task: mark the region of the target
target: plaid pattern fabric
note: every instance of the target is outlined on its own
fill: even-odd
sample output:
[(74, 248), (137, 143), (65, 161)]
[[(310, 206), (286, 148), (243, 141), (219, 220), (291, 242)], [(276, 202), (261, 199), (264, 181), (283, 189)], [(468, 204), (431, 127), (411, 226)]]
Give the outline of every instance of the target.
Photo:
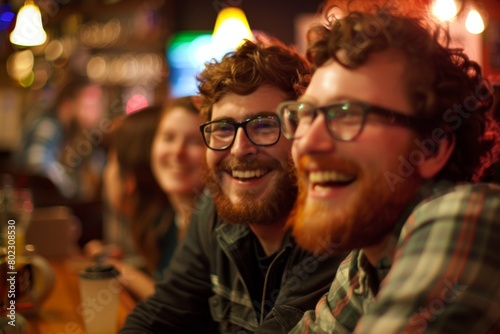
[[(417, 206), (411, 205), (411, 213), (396, 225), (394, 236), (386, 248), (386, 257), (373, 268), (361, 251), (353, 251), (340, 266), (329, 291), (318, 303), (314, 311), (308, 311), (291, 333), (494, 333), (499, 329), (500, 317), (500, 216), (500, 186), (491, 184), (467, 184), (452, 186), (445, 184), (436, 184), (423, 190), (423, 198)], [(373, 292), (373, 282), (380, 282), (378, 295)]]

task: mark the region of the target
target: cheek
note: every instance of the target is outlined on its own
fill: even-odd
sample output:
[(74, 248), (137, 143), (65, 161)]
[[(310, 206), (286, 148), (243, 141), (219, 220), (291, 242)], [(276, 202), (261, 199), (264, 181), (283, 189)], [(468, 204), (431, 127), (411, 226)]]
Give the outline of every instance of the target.
[[(412, 142), (413, 136), (401, 131), (386, 131), (384, 136), (380, 135), (379, 138), (383, 138), (383, 140), (364, 141), (363, 145), (359, 145), (353, 156), (354, 149), (352, 150), (351, 155), (354, 159), (359, 159), (360, 163), (374, 170), (389, 171), (395, 172), (401, 164), (407, 158), (412, 146)], [(394, 134), (391, 132), (397, 132)]]
[(212, 150), (207, 150), (206, 157), (207, 166), (211, 169), (215, 167), (222, 159), (223, 155), (221, 152), (217, 152)]
[(290, 157), (293, 145), (293, 141), (286, 139), (281, 138), (279, 142), (276, 146), (272, 146), (272, 152), (270, 152), (276, 159), (280, 160), (281, 163), (283, 167), (287, 167), (289, 165)]
[(205, 158), (207, 154), (207, 150), (205, 146), (205, 145), (201, 146), (195, 146), (192, 150), (193, 153), (191, 154), (196, 160), (201, 161)]
[(190, 149), (189, 156), (191, 161), (195, 164), (199, 164), (201, 168), (201, 166), (206, 156), (206, 149), (203, 147), (196, 147), (191, 150)]
[(164, 149), (163, 149), (161, 144), (156, 144), (158, 145), (153, 146), (152, 151), (152, 157), (153, 161), (157, 161), (161, 160), (162, 154), (163, 156)]

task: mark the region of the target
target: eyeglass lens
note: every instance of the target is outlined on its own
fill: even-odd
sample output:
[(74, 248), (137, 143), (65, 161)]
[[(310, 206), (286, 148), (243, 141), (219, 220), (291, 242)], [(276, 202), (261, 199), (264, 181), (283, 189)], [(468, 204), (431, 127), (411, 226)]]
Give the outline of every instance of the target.
[(240, 123), (232, 122), (224, 120), (209, 123), (204, 129), (204, 134), (205, 140), (208, 146), (213, 149), (225, 149), (232, 145), (234, 141), (238, 127), (243, 127), (247, 136), (253, 144), (263, 146), (272, 145), (278, 141), (280, 133), (280, 125), (278, 117), (267, 116), (249, 119)]
[(332, 136), (337, 139), (345, 141), (353, 139), (359, 132), (362, 126), (364, 114), (363, 108), (359, 105), (346, 103), (319, 108), (312, 107), (302, 103), (297, 103), (283, 108), (281, 112), (283, 120), (285, 132), (289, 138), (299, 138), (305, 135), (313, 121), (317, 116), (319, 112), (323, 113), (325, 118), (325, 123)]

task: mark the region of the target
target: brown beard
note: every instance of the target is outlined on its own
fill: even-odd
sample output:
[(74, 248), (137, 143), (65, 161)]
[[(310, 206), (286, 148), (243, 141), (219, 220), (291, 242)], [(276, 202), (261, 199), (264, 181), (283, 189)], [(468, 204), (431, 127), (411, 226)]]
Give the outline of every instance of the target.
[(227, 163), (219, 165), (215, 169), (211, 169), (205, 164), (205, 182), (213, 197), (215, 205), (218, 215), (230, 223), (264, 225), (270, 225), (285, 220), (290, 212), (297, 196), (297, 187), (295, 170), (291, 156), (289, 156), (284, 167), (278, 162), (274, 163), (272, 168), (280, 170), (280, 175), (278, 181), (268, 187), (275, 187), (269, 191), (267, 195), (259, 199), (255, 199), (255, 192), (247, 191), (241, 195), (242, 199), (241, 204), (233, 204), (220, 187), (219, 175), (229, 169), (237, 167), (244, 169), (251, 169), (262, 167), (262, 164), (254, 160), (250, 162), (233, 159)]
[(287, 226), (292, 225), (294, 236), (300, 246), (314, 253), (340, 253), (375, 245), (391, 232), (399, 217), (416, 193), (418, 188), (419, 180), (414, 174), (391, 190), (383, 174), (377, 175), (363, 173), (357, 164), (348, 160), (314, 159), (316, 163), (326, 169), (334, 169), (340, 172), (358, 176), (352, 186), (357, 187), (354, 194), (349, 196), (346, 201), (346, 205), (333, 211), (328, 203), (307, 203), (308, 192), (305, 180), (304, 166), (309, 156), (299, 162), (298, 172), (299, 192), (296, 204), (287, 222)]

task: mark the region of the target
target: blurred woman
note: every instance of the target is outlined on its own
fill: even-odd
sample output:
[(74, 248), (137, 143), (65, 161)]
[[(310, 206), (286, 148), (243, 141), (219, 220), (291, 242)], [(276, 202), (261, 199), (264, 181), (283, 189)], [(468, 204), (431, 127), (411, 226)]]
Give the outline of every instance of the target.
[(110, 211), (104, 227), (104, 237), (108, 245), (103, 251), (100, 243), (94, 242), (86, 247), (93, 252), (120, 258), (138, 268), (142, 268), (149, 273), (154, 271), (158, 261), (155, 257), (145, 257), (140, 245), (135, 242), (133, 232), (137, 225), (155, 226), (164, 214), (172, 210), (167, 197), (153, 176), (150, 164), (151, 148), (156, 128), (162, 111), (161, 107), (155, 106), (142, 109), (115, 121), (108, 151), (108, 161), (103, 174), (104, 190), (104, 196)]
[[(173, 100), (161, 113), (159, 107), (149, 107), (126, 117), (113, 134), (112, 141), (109, 152), (109, 161), (104, 177), (106, 196), (114, 210), (129, 218), (130, 226), (124, 230), (129, 232), (136, 251), (145, 261), (144, 266), (146, 274), (130, 262), (113, 259), (109, 259), (121, 272), (124, 285), (140, 300), (154, 293), (154, 281), (161, 278), (179, 241), (183, 236), (188, 225), (198, 196), (203, 188), (201, 169), (206, 150), (199, 129), (201, 118), (191, 96)], [(98, 242), (87, 246), (86, 252), (92, 254), (103, 252)], [(151, 127), (151, 121), (159, 126)], [(141, 122), (148, 117), (149, 122)]]
[[(206, 149), (199, 129), (202, 119), (192, 97), (184, 97), (173, 100), (165, 109), (160, 120), (152, 146), (151, 155), (151, 163), (152, 171), (160, 186), (166, 194), (173, 210), (165, 214), (157, 232), (143, 225), (138, 225), (133, 233), (137, 243), (143, 245), (147, 255), (154, 253), (154, 249), (146, 250), (152, 244), (148, 242), (167, 230), (176, 232), (171, 238), (177, 237), (182, 239), (190, 220), (197, 199), (204, 185), (202, 178), (202, 162), (205, 157)], [(167, 266), (175, 247), (166, 247), (158, 258), (161, 270)], [(161, 244), (171, 245), (170, 240), (160, 240)], [(161, 279), (161, 272), (157, 272), (157, 277)]]

